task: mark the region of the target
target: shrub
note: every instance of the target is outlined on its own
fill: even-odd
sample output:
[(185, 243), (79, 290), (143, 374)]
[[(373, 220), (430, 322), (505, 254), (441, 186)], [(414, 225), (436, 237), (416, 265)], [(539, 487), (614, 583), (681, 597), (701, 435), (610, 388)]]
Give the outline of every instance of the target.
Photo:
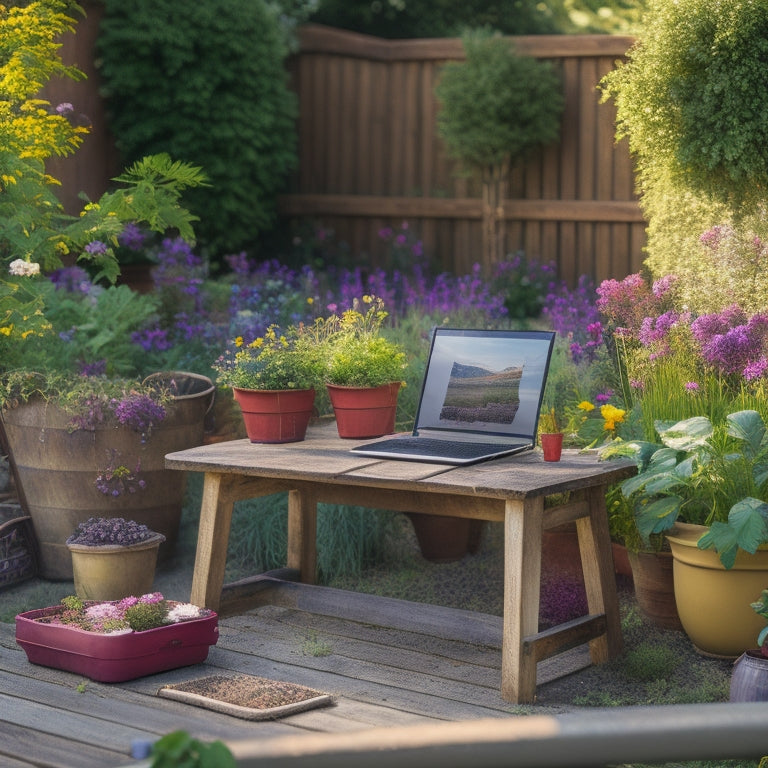
[(656, 275), (675, 274), (682, 278), (688, 304), (711, 311), (725, 305), (713, 306), (709, 286), (716, 283), (718, 299), (724, 288), (736, 289), (726, 301), (742, 301), (752, 287), (738, 288), (739, 277), (709, 258), (698, 239), (711, 226), (735, 224), (747, 241), (758, 235), (765, 241), (764, 190), (768, 181), (768, 158), (764, 149), (768, 140), (768, 93), (764, 86), (764, 62), (768, 54), (768, 1), (741, 0), (713, 5), (709, 0), (682, 0), (674, 3), (654, 3), (647, 16), (644, 35), (629, 52), (628, 61), (606, 76), (601, 83), (605, 97), (613, 98), (617, 106), (618, 138), (627, 137), (636, 162), (642, 205), (648, 221), (648, 265)]
[(258, 232), (271, 226), (275, 213), (275, 197), (296, 162), (296, 97), (289, 91), (283, 62), (286, 50), (276, 19), (261, 0), (236, 0), (222, 4), (198, 3), (185, 4), (182, 12), (176, 0), (138, 0), (128, 3), (117, 0), (107, 0), (97, 47), (102, 59), (101, 71), (117, 145), (127, 160), (134, 160), (156, 146), (181, 158), (194, 159), (207, 173), (212, 186), (192, 191), (185, 200), (200, 218), (199, 240), (213, 251), (237, 250), (253, 240)]
[(409, 0), (405, 2), (371, 2), (367, 0), (321, 0), (318, 9), (311, 17), (311, 21), (350, 30), (387, 38), (458, 37), (466, 27), (485, 25), (509, 34), (546, 34), (558, 31), (550, 11), (535, 0), (500, 0), (490, 3), (483, 0), (464, 0), (436, 3), (431, 0)]

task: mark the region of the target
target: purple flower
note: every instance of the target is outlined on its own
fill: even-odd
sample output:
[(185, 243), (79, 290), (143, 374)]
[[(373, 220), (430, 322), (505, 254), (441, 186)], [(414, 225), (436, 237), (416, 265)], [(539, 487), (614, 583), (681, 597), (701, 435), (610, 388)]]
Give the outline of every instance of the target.
[(602, 393), (598, 393), (595, 397), (596, 403), (600, 403), (604, 404), (609, 402), (613, 395), (613, 391), (609, 390)]
[(80, 367), (79, 374), (86, 377), (95, 376), (100, 376), (106, 374), (107, 363), (106, 359), (101, 360), (90, 363), (80, 362)]
[(72, 104), (67, 102), (62, 103), (58, 104), (55, 110), (59, 115), (64, 116), (74, 113), (74, 108)]
[(768, 371), (768, 359), (765, 355), (760, 358), (750, 363), (744, 368), (743, 373), (744, 378), (749, 381), (764, 377)]
[(685, 383), (685, 389), (690, 392), (698, 392), (700, 388), (698, 382), (694, 381), (690, 381)]
[(680, 317), (676, 312), (668, 311), (655, 318), (651, 317), (647, 317), (643, 319), (638, 335), (639, 341), (645, 346), (649, 346), (655, 343), (665, 341), (670, 329), (676, 325)]
[(120, 245), (134, 251), (140, 251), (144, 246), (146, 239), (146, 235), (140, 226), (133, 222), (129, 222), (124, 227), (118, 238)]
[(109, 247), (103, 242), (99, 240), (95, 240), (90, 242), (85, 246), (84, 251), (91, 255), (102, 255), (106, 253)]
[(147, 395), (131, 394), (120, 400), (113, 400), (111, 404), (114, 413), (120, 423), (128, 426), (135, 431), (140, 433), (144, 436), (148, 435), (153, 427), (164, 419), (166, 414), (165, 408)]

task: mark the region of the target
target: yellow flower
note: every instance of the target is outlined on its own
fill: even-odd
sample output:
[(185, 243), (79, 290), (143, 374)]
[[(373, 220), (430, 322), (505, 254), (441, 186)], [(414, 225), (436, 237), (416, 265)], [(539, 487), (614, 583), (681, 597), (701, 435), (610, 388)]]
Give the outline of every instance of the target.
[(314, 298), (312, 297), (308, 297), (307, 300), (307, 304), (312, 305), (314, 304)]
[(234, 343), (236, 347), (240, 347), (244, 344), (244, 340), (242, 336), (239, 336), (234, 339)]
[(0, 327), (0, 334), (2, 334), (6, 336), (10, 336), (13, 330), (13, 325), (10, 325), (6, 326)]
[(626, 412), (624, 409), (620, 409), (610, 404), (607, 404), (600, 407), (601, 415), (605, 421), (604, 428), (609, 431), (613, 431), (616, 427), (616, 424), (623, 422)]
[(589, 412), (594, 410), (595, 406), (591, 403), (585, 400), (578, 404), (577, 408), (585, 412)]

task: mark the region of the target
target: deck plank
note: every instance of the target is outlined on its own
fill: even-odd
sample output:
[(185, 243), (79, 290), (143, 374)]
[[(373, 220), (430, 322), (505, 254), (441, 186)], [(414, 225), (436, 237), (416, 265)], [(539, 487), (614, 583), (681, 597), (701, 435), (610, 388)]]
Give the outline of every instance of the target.
[[(261, 604), (244, 614), (220, 619), (220, 638), (205, 663), (116, 684), (87, 681), (80, 675), (29, 664), (22, 649), (15, 644), (15, 626), (0, 623), (0, 730), (5, 738), (0, 745), (0, 763), (15, 768), (72, 766), (110, 768), (129, 764), (130, 741), (137, 738), (155, 739), (174, 730), (185, 730), (198, 739), (231, 741), (327, 733), (355, 733), (374, 727), (394, 727), (456, 721), (505, 718), (522, 710), (500, 698), (500, 619), (494, 616), (287, 582), (279, 582), (260, 593)], [(156, 696), (161, 686), (212, 674), (242, 673), (299, 683), (333, 694), (334, 705), (285, 717), (277, 721), (251, 722)], [(540, 682), (572, 671), (588, 663), (584, 648), (539, 664)], [(556, 706), (540, 710), (563, 711)]]

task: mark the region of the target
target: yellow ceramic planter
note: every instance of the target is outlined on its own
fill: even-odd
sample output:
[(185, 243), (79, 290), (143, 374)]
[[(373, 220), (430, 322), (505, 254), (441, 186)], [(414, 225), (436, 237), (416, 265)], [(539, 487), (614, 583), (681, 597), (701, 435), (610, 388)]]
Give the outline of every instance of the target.
[(768, 585), (768, 550), (759, 549), (753, 556), (740, 550), (733, 569), (725, 569), (714, 550), (698, 550), (697, 541), (708, 529), (704, 526), (678, 523), (668, 537), (674, 559), (673, 574), (677, 610), (684, 629), (695, 646), (701, 653), (725, 657), (738, 657), (746, 650), (757, 646), (757, 635), (766, 622), (749, 607)]
[(67, 544), (72, 556), (75, 589), (76, 593), (81, 599), (103, 601), (119, 600), (127, 596), (140, 596), (151, 591), (154, 579), (159, 547), (164, 538), (160, 533), (146, 541), (125, 546), (115, 545), (105, 545), (89, 546), (77, 544)]

